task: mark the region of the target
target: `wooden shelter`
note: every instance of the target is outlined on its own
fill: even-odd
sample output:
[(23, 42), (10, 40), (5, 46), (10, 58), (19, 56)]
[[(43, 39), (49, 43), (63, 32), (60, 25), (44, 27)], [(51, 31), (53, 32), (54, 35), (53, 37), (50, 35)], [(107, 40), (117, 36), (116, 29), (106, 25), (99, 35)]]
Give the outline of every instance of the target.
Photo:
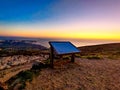
[(54, 62), (53, 64), (54, 60), (54, 56), (57, 55), (71, 55), (71, 62), (74, 62), (74, 54), (79, 53), (80, 53), (80, 50), (70, 42), (68, 41), (51, 41), (49, 42), (50, 46), (50, 62), (51, 68), (54, 68)]

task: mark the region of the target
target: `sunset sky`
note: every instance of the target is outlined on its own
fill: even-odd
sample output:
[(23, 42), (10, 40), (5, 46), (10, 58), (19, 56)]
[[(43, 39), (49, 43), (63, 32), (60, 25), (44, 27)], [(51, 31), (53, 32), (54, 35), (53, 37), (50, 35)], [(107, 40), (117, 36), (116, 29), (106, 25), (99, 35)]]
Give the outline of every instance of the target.
[(57, 38), (69, 38), (88, 39), (99, 39), (116, 40), (120, 40), (120, 0), (0, 0), (0, 36), (13, 36), (28, 37)]

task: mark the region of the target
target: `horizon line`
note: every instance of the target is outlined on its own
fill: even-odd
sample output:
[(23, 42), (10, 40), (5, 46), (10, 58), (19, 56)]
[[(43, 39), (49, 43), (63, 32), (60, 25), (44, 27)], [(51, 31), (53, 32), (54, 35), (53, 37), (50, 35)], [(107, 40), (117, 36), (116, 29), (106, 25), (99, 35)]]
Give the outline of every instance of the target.
[(86, 38), (70, 38), (58, 37), (60, 38), (56, 37), (36, 37), (22, 36), (10, 36), (0, 35), (0, 37), (5, 37), (18, 38), (26, 38), (31, 39), (29, 38), (38, 39), (65, 39), (78, 40), (97, 40), (110, 41), (120, 41), (120, 39), (101, 39), (97, 38), (99, 39)]

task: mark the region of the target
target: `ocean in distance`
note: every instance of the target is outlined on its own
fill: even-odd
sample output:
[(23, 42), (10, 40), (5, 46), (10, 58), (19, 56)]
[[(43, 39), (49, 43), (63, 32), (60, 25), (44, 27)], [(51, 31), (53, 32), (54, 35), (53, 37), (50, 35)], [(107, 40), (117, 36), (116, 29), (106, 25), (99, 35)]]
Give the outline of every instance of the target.
[(12, 37), (0, 36), (0, 40), (25, 40), (36, 41), (32, 44), (40, 44), (41, 45), (49, 48), (50, 47), (48, 42), (51, 41), (68, 41), (72, 42), (75, 46), (79, 47), (82, 46), (95, 45), (100, 44), (113, 43), (120, 43), (120, 40), (97, 40), (93, 39), (95, 40), (91, 39), (63, 39), (49, 38), (33, 38), (19, 37)]

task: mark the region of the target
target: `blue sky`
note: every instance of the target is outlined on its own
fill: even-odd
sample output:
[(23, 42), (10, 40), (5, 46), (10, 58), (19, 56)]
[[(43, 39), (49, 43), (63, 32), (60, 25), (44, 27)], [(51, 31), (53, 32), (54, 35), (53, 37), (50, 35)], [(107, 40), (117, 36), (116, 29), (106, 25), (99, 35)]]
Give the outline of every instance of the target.
[[(36, 19), (43, 20), (44, 20), (50, 17), (50, 15), (53, 15), (51, 14), (50, 14), (49, 10), (49, 6), (50, 4), (55, 2), (59, 0), (0, 0), (0, 21), (3, 22), (23, 22), (27, 21), (29, 22)], [(38, 18), (36, 14), (40, 15), (39, 16)]]
[[(75, 38), (87, 38), (95, 39), (93, 38), (102, 39), (112, 39), (112, 38), (120, 40), (120, 0), (0, 0), (0, 35), (5, 36), (12, 36), (41, 37), (50, 37)], [(62, 35), (57, 35), (60, 34)]]
[[(116, 15), (116, 11), (114, 10), (120, 10), (116, 7), (120, 5), (120, 1), (118, 0), (0, 0), (0, 22), (25, 22), (40, 21), (58, 19), (77, 19), (75, 18), (83, 20), (84, 19), (104, 18), (113, 17), (111, 18), (115, 19), (119, 17), (115, 17), (114, 14)], [(64, 23), (64, 20), (63, 21)]]

